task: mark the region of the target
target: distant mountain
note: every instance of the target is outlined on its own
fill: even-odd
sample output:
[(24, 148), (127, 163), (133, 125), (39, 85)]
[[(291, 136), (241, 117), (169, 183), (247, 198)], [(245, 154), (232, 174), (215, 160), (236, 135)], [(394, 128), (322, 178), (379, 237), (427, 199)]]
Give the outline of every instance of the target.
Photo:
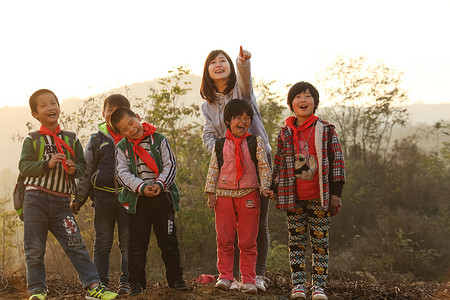
[(432, 124), (439, 120), (450, 121), (450, 103), (435, 104), (431, 104), (417, 103), (418, 104), (413, 104), (406, 106), (410, 115), (410, 123), (413, 125), (419, 124), (421, 123)]
[[(27, 131), (25, 124), (32, 121), (36, 128), (38, 127), (38, 122), (32, 118), (28, 107), (23, 106), (21, 107), (6, 107), (0, 108), (0, 144), (4, 146), (2, 152), (2, 158), (0, 162), (0, 171), (7, 168), (11, 169), (14, 173), (17, 172), (17, 165), (21, 149), (21, 142), (13, 142), (11, 137), (15, 134), (26, 135)], [(410, 115), (410, 125), (418, 125), (422, 123), (431, 124), (440, 120), (450, 120), (450, 102), (443, 104), (416, 104), (408, 105), (407, 108)], [(126, 86), (122, 86), (92, 97), (99, 98), (99, 102), (107, 96), (113, 93), (121, 93), (127, 96), (133, 102), (140, 98), (145, 99), (149, 93), (151, 87), (157, 88), (157, 80), (140, 82)], [(181, 100), (186, 104), (194, 103), (198, 105), (202, 104), (204, 100), (200, 96), (199, 92), (201, 79), (198, 75), (190, 75), (185, 79), (192, 82), (191, 86), (192, 90)], [(76, 111), (85, 99), (73, 98), (61, 100), (61, 109), (65, 112)]]

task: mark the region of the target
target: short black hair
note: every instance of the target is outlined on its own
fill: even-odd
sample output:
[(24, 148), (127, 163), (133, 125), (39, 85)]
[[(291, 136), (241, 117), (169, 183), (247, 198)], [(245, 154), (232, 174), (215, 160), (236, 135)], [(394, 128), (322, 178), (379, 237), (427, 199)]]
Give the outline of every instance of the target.
[(131, 117), (136, 117), (136, 114), (130, 109), (126, 107), (118, 107), (111, 115), (110, 120), (111, 124), (116, 132), (120, 132), (119, 131), (116, 126), (116, 124), (118, 124), (123, 117), (127, 115)]
[(251, 106), (247, 101), (240, 99), (233, 99), (227, 103), (224, 109), (224, 120), (227, 127), (228, 128), (230, 128), (230, 124), (232, 119), (243, 114), (245, 112), (251, 119), (252, 122), (253, 118), (253, 110)]
[(319, 104), (319, 93), (317, 89), (311, 84), (307, 82), (303, 81), (302, 81), (293, 85), (290, 89), (288, 93), (288, 95), (287, 102), (290, 109), (294, 112), (292, 105), (293, 99), (299, 94), (306, 92), (306, 90), (310, 90), (309, 91), (314, 100), (314, 114)]
[(111, 106), (112, 107), (125, 107), (130, 108), (130, 103), (128, 99), (124, 96), (120, 94), (111, 94), (104, 100), (103, 105), (103, 113), (105, 110), (107, 105)]
[(54, 92), (48, 89), (41, 89), (36, 91), (30, 96), (29, 101), (29, 107), (30, 105), (31, 112), (37, 112), (37, 104), (36, 99), (40, 96), (47, 93), (52, 94), (55, 98), (57, 102), (58, 106), (60, 106), (59, 101), (57, 97)]

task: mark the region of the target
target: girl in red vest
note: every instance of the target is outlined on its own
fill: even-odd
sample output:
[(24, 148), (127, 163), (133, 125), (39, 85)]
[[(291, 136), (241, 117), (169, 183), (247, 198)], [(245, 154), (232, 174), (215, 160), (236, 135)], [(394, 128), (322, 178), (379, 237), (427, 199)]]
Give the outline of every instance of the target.
[(255, 285), (255, 271), (257, 255), (256, 239), (258, 232), (260, 208), (260, 192), (264, 197), (272, 198), (273, 194), (270, 188), (271, 173), (263, 140), (260, 136), (248, 134), (248, 130), (253, 118), (253, 111), (248, 102), (233, 98), (224, 108), (224, 120), (227, 127), (225, 138), (221, 138), (216, 141), (214, 151), (211, 158), (206, 184), (205, 191), (208, 195), (208, 205), (215, 208), (218, 257), (217, 267), (220, 275), (215, 287), (224, 290), (229, 290), (230, 286), (233, 281), (233, 263), (234, 243), (237, 227), (240, 253), (240, 268), (242, 275), (240, 290), (243, 292), (257, 294), (257, 289)]

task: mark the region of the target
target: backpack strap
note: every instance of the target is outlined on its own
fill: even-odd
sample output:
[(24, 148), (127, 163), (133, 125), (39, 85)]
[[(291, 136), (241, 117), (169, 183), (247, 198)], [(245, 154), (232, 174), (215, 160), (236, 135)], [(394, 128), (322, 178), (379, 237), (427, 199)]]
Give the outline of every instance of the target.
[(93, 155), (94, 163), (94, 170), (97, 170), (98, 163), (99, 157), (99, 150), (101, 145), (102, 139), (102, 134), (100, 133), (95, 133), (91, 135), (91, 150)]
[[(73, 132), (69, 131), (61, 130), (62, 139), (70, 146), (68, 147), (71, 147), (74, 152), (75, 150), (76, 134)], [(68, 150), (66, 154), (67, 159), (71, 159), (74, 161), (77, 159), (74, 157), (73, 159), (71, 156), (71, 154)]]
[(35, 152), (36, 158), (38, 161), (42, 160), (42, 158), (44, 154), (44, 150), (45, 144), (44, 137), (37, 131), (32, 131), (34, 132), (30, 132), (29, 135), (31, 138)]
[(256, 154), (257, 150), (257, 139), (255, 135), (249, 135), (251, 136), (246, 137), (247, 142), (249, 151), (253, 162), (257, 168), (258, 163)]
[(223, 151), (225, 140), (225, 138), (220, 138), (216, 140), (215, 145), (215, 151), (217, 159), (219, 169), (219, 173), (220, 171), (224, 161), (223, 158)]
[[(251, 135), (246, 137), (247, 142), (249, 151), (253, 162), (256, 168), (256, 169), (258, 175), (258, 163), (256, 154), (257, 148), (257, 140), (255, 135)], [(220, 172), (222, 166), (224, 161), (223, 160), (223, 151), (225, 140), (225, 138), (220, 138), (216, 140), (215, 146), (215, 150), (218, 163), (219, 171)]]

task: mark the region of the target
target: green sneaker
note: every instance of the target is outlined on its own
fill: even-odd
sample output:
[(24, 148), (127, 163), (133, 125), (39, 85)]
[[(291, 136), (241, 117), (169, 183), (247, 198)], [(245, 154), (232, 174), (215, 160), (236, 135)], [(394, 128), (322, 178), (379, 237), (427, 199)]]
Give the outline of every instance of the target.
[(47, 292), (45, 290), (37, 289), (39, 290), (35, 290), (29, 299), (30, 300), (46, 300), (47, 298)]
[(100, 285), (90, 290), (88, 288), (87, 293), (87, 294), (85, 298), (90, 300), (101, 299), (116, 299), (118, 295), (117, 293), (110, 292), (104, 285)]

